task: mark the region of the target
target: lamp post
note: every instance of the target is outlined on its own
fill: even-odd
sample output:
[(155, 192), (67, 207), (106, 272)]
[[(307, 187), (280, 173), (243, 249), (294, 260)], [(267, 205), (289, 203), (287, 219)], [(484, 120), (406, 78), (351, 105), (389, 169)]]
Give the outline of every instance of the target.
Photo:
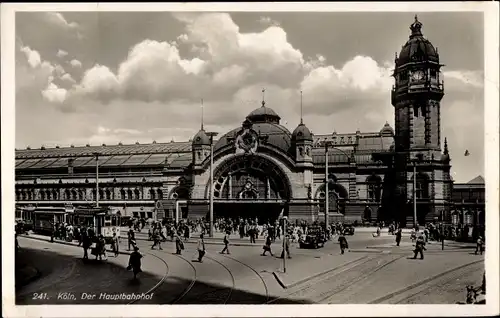
[(416, 155), (416, 159), (413, 160), (413, 209), (414, 229), (416, 230), (418, 226), (417, 215), (416, 186), (417, 188), (417, 163), (421, 162), (422, 160), (423, 155), (419, 153), (419, 154)]
[(208, 132), (206, 133), (210, 138), (210, 183), (209, 204), (209, 218), (210, 224), (209, 237), (213, 237), (214, 220), (213, 205), (213, 149), (214, 151), (213, 138), (219, 133), (213, 132)]
[(99, 205), (99, 163), (98, 161), (100, 153), (96, 152), (95, 151), (94, 155), (96, 159), (96, 206), (98, 209)]
[(286, 226), (287, 228), (287, 216), (283, 216), (283, 255), (283, 272), (286, 273), (286, 259), (287, 257), (286, 252), (287, 254), (286, 247), (286, 243), (287, 239), (286, 238), (287, 232)]

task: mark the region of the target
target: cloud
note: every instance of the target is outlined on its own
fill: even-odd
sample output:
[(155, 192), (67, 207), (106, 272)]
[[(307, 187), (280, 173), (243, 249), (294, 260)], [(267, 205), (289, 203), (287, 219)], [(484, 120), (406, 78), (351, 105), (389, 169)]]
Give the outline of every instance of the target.
[(20, 51), (24, 53), (29, 64), (33, 69), (41, 64), (41, 59), (40, 54), (36, 51), (27, 46), (23, 47), (21, 47)]
[(63, 103), (66, 98), (67, 92), (67, 90), (59, 87), (53, 83), (50, 83), (46, 89), (42, 91), (42, 94), (45, 99), (50, 102), (59, 104)]
[[(205, 125), (208, 129), (224, 133), (239, 126), (249, 112), (260, 106), (262, 96), (261, 89), (266, 88), (265, 103), (282, 117), (282, 124), (292, 131), (300, 121), (300, 91), (303, 91), (304, 122), (316, 134), (336, 132), (379, 131), (387, 120), (394, 127), (394, 109), (390, 100), (393, 81), (391, 77), (392, 62), (373, 58), (368, 51), (354, 51), (350, 57), (339, 63), (323, 51), (305, 53), (307, 49), (296, 44), (282, 26), (267, 24), (271, 21), (262, 16), (261, 23), (267, 23), (263, 31), (242, 31), (229, 15), (216, 13), (200, 14), (183, 13), (174, 15), (184, 28), (167, 40), (160, 37), (142, 38), (123, 49), (114, 63), (102, 62), (111, 57), (68, 61), (73, 68), (84, 68), (80, 71), (66, 73), (62, 66), (45, 61), (37, 51), (27, 46), (21, 47), (16, 70), (16, 88), (19, 99), (31, 96), (25, 104), (24, 126), (32, 128), (32, 134), (18, 132), (19, 140), (33, 144), (53, 140), (68, 143), (124, 143), (179, 140), (189, 140), (200, 127), (200, 98), (205, 100)], [(460, 157), (466, 147), (474, 154), (482, 154), (481, 132), (483, 111), (482, 102), (483, 73), (479, 71), (452, 69), (443, 72), (446, 94), (442, 102), (442, 137), (447, 136), (454, 167), (475, 173), (479, 170)], [(58, 122), (58, 127), (45, 127), (29, 118), (46, 115)], [(37, 112), (31, 110), (29, 105), (37, 105)], [(68, 131), (67, 135), (61, 137), (60, 130)], [(463, 178), (468, 178), (467, 173), (462, 173)]]
[(46, 20), (52, 24), (65, 29), (77, 29), (79, 26), (79, 24), (75, 22), (68, 22), (65, 18), (61, 13), (53, 12), (45, 12), (45, 14)]
[(260, 24), (267, 25), (279, 26), (280, 25), (279, 22), (276, 21), (267, 16), (261, 16), (258, 21)]
[(72, 66), (76, 68), (80, 68), (82, 67), (82, 63), (78, 60), (74, 59), (70, 61), (71, 66)]
[(60, 77), (61, 79), (62, 80), (67, 81), (72, 83), (76, 83), (76, 82), (69, 73), (67, 73), (65, 74)]
[(63, 50), (59, 49), (56, 55), (57, 57), (62, 58), (68, 55), (68, 52), (67, 52)]

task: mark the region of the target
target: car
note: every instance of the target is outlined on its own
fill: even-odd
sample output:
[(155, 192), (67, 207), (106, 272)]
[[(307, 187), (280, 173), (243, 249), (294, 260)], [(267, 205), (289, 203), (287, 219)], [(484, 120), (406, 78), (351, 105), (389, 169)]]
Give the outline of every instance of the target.
[(354, 235), (355, 230), (354, 226), (345, 226), (343, 230), (343, 234), (346, 235)]
[(302, 248), (313, 248), (324, 247), (326, 240), (325, 232), (319, 227), (315, 227), (313, 228), (309, 228), (308, 231), (307, 235), (305, 235), (305, 238), (300, 240), (299, 243), (299, 247)]

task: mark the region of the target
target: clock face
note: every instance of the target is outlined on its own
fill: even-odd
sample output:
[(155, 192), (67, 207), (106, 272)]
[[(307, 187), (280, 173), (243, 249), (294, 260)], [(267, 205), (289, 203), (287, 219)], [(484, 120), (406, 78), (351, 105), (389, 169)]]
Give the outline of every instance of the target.
[(420, 81), (424, 79), (424, 72), (422, 71), (417, 71), (412, 74), (412, 79), (415, 81)]

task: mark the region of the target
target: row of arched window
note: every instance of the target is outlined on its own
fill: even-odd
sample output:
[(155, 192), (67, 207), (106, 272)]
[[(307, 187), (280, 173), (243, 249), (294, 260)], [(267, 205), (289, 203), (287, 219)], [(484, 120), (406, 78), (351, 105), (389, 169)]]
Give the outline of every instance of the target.
[[(61, 191), (60, 189), (41, 189), (37, 192), (33, 189), (22, 189), (16, 190), (16, 201), (33, 201), (35, 200), (48, 201), (64, 200), (67, 201), (82, 201), (87, 200), (92, 201), (96, 201), (96, 189), (92, 189), (91, 191), (87, 191), (87, 188), (74, 188), (72, 189), (65, 189)], [(141, 189), (137, 188), (122, 188), (115, 191), (115, 188), (101, 188), (99, 191), (99, 200), (155, 200), (164, 198), (162, 189), (158, 188)]]

